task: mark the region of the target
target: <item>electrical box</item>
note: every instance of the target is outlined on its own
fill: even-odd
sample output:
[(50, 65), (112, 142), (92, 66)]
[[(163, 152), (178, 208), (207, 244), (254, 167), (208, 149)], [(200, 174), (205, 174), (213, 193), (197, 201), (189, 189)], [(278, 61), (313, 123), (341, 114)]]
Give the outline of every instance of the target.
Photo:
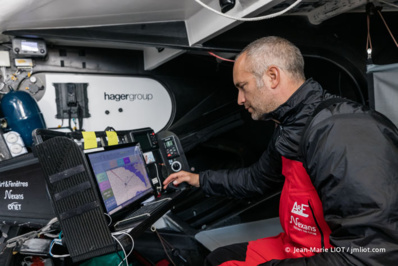
[(88, 101), (87, 92), (88, 83), (54, 83), (56, 95), (57, 111), (56, 118), (60, 119), (77, 118), (86, 118), (90, 117), (88, 105)]
[(8, 51), (0, 51), (0, 67), (10, 67), (10, 56)]
[(18, 68), (32, 68), (33, 66), (33, 60), (28, 58), (15, 58), (15, 66)]
[(46, 44), (43, 40), (37, 39), (13, 38), (12, 43), (12, 49), (14, 53), (16, 56), (31, 57), (42, 57), (46, 56), (47, 52)]

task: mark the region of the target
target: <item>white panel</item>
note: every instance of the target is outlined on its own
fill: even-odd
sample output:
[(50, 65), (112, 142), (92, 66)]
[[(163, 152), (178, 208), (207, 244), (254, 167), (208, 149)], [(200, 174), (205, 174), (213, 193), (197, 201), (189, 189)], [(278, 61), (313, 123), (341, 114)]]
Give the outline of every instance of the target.
[(308, 18), (311, 23), (317, 25), (326, 20), (333, 17), (338, 15), (352, 10), (369, 2), (368, 0), (335, 0), (327, 2), (325, 5), (319, 7), (312, 10), (308, 13)]
[(7, 0), (0, 0), (0, 5), (2, 8), (2, 12), (0, 16), (0, 32), (5, 29), (50, 28), (80, 27), (110, 25), (138, 23), (169, 21), (183, 21), (186, 17), (191, 15), (196, 12), (199, 8), (194, 2), (194, 0), (119, 0), (115, 1), (103, 0), (69, 0), (65, 1), (57, 0), (17, 0), (13, 1)]
[[(114, 130), (127, 130), (146, 127), (151, 127), (156, 132), (162, 129), (168, 124), (173, 112), (172, 100), (168, 92), (165, 87), (155, 80), (149, 78), (91, 75), (65, 74), (46, 74), (46, 90), (44, 95), (38, 103), (43, 115), (48, 128), (60, 125), (62, 120), (55, 117), (57, 112), (55, 88), (53, 83), (88, 83), (87, 91), (88, 93), (88, 105), (91, 118), (83, 118), (83, 128), (87, 131), (103, 131), (108, 125), (116, 129)], [(116, 94), (122, 94), (127, 95), (124, 100), (117, 100)], [(63, 126), (68, 126), (68, 119), (64, 119)], [(138, 98), (131, 95), (143, 95)], [(123, 108), (123, 112), (118, 112), (119, 108)], [(108, 115), (104, 112), (109, 111)]]
[(397, 106), (398, 98), (398, 68), (395, 69), (387, 70), (373, 73), (374, 91), (375, 109), (382, 113), (386, 116), (398, 127), (398, 104)]
[[(10, 67), (10, 55), (8, 51), (0, 51), (0, 67)], [(1, 72), (0, 74), (2, 74)]]
[[(201, 10), (188, 19), (186, 21), (187, 32), (190, 45), (194, 45), (198, 43), (201, 43), (237, 25), (241, 22), (228, 18), (223, 17), (203, 8)], [(227, 15), (241, 18), (249, 15), (254, 16), (260, 12), (268, 9), (283, 1), (281, 0), (260, 0), (256, 1), (243, 1), (242, 5), (238, 0), (235, 7), (227, 13)], [(219, 4), (219, 0), (214, 0), (207, 4), (217, 10), (220, 10)]]
[[(0, 18), (0, 32), (4, 30), (62, 28), (114, 25), (141, 23), (176, 21), (185, 21), (188, 32), (189, 45), (199, 44), (240, 23), (233, 20), (225, 18), (206, 10), (193, 0), (120, 0), (116, 1), (102, 0), (70, 0), (66, 1), (54, 0), (17, 0), (11, 6), (8, 0), (0, 0), (0, 6), (6, 7), (6, 11)], [(259, 12), (267, 9), (281, 2), (283, 0), (237, 0), (236, 7), (228, 12), (228, 15), (240, 17), (248, 15), (254, 15)], [(171, 59), (181, 54), (183, 51), (174, 51), (168, 50), (158, 54), (155, 48), (145, 50), (145, 69), (150, 70)], [(218, 10), (220, 11), (219, 0), (202, 0)]]

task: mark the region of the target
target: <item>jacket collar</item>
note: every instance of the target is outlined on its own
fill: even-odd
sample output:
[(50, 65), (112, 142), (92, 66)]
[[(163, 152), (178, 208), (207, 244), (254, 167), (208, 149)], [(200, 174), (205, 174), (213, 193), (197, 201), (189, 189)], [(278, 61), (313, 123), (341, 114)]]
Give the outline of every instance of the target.
[(323, 97), (324, 91), (319, 83), (310, 78), (303, 83), (292, 95), (286, 102), (273, 111), (264, 115), (263, 118), (265, 120), (272, 120), (277, 121), (281, 124), (290, 124), (295, 122), (299, 118), (296, 116), (300, 116), (304, 113), (308, 115), (308, 112), (303, 112), (302, 113), (303, 109), (313, 108), (320, 102)]

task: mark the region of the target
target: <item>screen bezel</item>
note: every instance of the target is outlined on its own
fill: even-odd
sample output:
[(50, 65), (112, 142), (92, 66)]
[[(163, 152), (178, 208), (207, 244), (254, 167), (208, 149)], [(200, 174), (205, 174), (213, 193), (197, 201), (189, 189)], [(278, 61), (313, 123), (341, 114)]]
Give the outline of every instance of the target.
[[(22, 188), (12, 188), (14, 194), (24, 194), (23, 204), (31, 207), (31, 210), (24, 208), (22, 212), (17, 212), (5, 210), (4, 211), (0, 210), (0, 221), (5, 224), (11, 224), (16, 226), (38, 228), (48, 223), (52, 218), (56, 217), (52, 204), (51, 198), (48, 192), (44, 174), (41, 166), (37, 158), (32, 153), (28, 153), (5, 161), (0, 161), (0, 182), (7, 181), (12, 181), (29, 182), (30, 186), (27, 188), (23, 188), (23, 191), (17, 192)], [(2, 204), (3, 205), (7, 204), (7, 200), (3, 199)]]
[(151, 143), (150, 136), (149, 138), (148, 132), (138, 132), (133, 134), (134, 140), (135, 141), (139, 143), (140, 143), (142, 150), (149, 151), (153, 148)]
[[(102, 148), (98, 149), (93, 149), (93, 151), (87, 150), (85, 152), (86, 159), (95, 183), (96, 189), (99, 194), (101, 200), (101, 204), (105, 212), (113, 218), (111, 219), (115, 219), (124, 215), (128, 212), (137, 208), (141, 205), (142, 202), (151, 196), (153, 196), (155, 193), (143, 155), (142, 151), (138, 142), (129, 143), (110, 146), (106, 146)], [(140, 156), (143, 162), (143, 165), (147, 173), (147, 180), (149, 181), (150, 189), (148, 189), (144, 192), (138, 196), (134, 197), (128, 201), (124, 202), (121, 206), (122, 208), (108, 211), (105, 205), (104, 199), (100, 189), (98, 181), (91, 163), (90, 156), (91, 154), (105, 153), (116, 149), (133, 148), (137, 147), (137, 145), (140, 152)]]

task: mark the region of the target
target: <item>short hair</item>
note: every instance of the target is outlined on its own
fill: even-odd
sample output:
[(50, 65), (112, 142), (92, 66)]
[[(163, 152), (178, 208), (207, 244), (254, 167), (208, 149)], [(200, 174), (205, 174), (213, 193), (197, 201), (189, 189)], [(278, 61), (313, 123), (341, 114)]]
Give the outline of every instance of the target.
[(241, 56), (242, 54), (246, 53), (248, 61), (247, 68), (248, 71), (253, 73), (257, 78), (258, 85), (262, 87), (262, 77), (264, 73), (270, 65), (274, 65), (288, 72), (294, 80), (305, 80), (304, 67), (304, 59), (299, 49), (289, 41), (283, 38), (275, 36), (267, 36), (259, 39), (251, 43), (243, 49), (241, 53), (237, 57)]

